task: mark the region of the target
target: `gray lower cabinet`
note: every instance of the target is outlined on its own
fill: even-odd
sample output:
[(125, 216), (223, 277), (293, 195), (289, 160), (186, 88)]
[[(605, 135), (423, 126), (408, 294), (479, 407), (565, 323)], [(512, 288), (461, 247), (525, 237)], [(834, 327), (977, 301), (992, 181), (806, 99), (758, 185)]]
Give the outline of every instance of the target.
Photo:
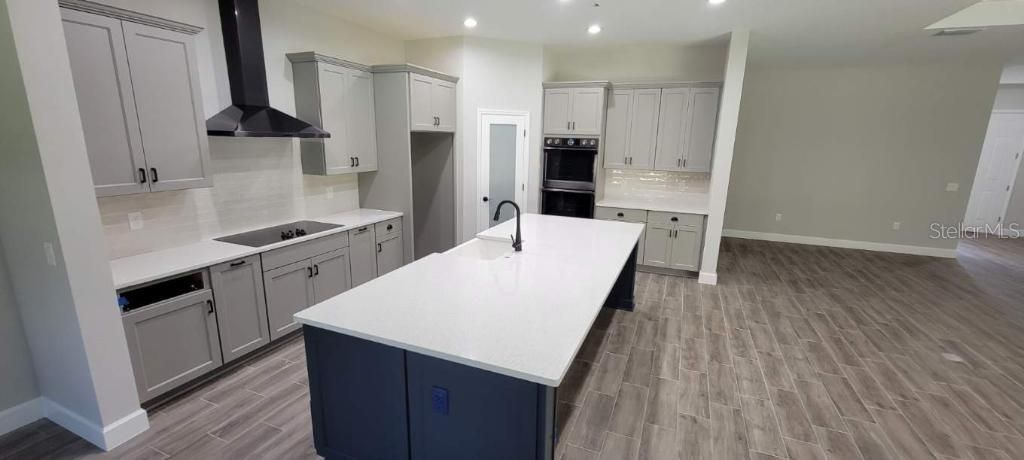
[[(621, 208), (601, 207), (599, 206), (595, 208), (595, 218), (602, 220), (609, 220), (634, 223), (647, 223), (647, 210), (641, 210)], [(638, 248), (637, 263), (642, 264), (645, 259), (646, 228), (641, 234), (638, 244)]]
[(312, 282), (313, 274), (312, 260), (307, 259), (267, 271), (263, 274), (271, 340), (275, 340), (295, 330), (299, 330), (300, 324), (294, 321), (293, 315), (298, 312), (314, 304), (314, 295)]
[(680, 270), (699, 271), (703, 233), (703, 218), (700, 225), (673, 225), (654, 221), (647, 224), (645, 240), (645, 254), (642, 265)]
[(343, 248), (312, 258), (313, 275), (310, 279), (313, 293), (313, 305), (322, 302), (346, 291), (352, 287), (352, 275), (350, 267), (350, 259), (349, 248)]
[(404, 253), (401, 235), (399, 234), (381, 242), (377, 243), (377, 248), (376, 261), (378, 276), (380, 276), (400, 268), (404, 263)]
[(147, 401), (218, 367), (222, 364), (221, 344), (218, 338), (217, 319), (211, 290), (203, 289), (129, 312), (122, 317), (139, 395), (141, 401)]
[(378, 276), (375, 233), (373, 224), (354, 229), (349, 232), (350, 243), (352, 282), (352, 286), (358, 286), (375, 278)]
[(210, 274), (218, 320), (218, 327), (224, 362), (230, 362), (270, 342), (266, 305), (264, 293), (263, 274), (259, 256), (255, 255), (241, 260), (220, 264), (210, 268)]

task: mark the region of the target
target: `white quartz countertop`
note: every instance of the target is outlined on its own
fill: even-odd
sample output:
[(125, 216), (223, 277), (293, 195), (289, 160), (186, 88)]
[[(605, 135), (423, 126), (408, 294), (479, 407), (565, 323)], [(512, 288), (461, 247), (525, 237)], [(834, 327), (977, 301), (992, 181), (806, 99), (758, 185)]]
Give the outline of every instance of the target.
[(641, 196), (619, 197), (607, 197), (597, 202), (595, 206), (631, 209), (639, 209), (666, 212), (707, 215), (709, 211), (709, 197), (707, 193), (682, 193), (671, 196)]
[(639, 224), (527, 214), (522, 218), (523, 252), (513, 253), (508, 235), (515, 233), (514, 218), (482, 233), (479, 237), (444, 253), (433, 254), (294, 315), (300, 323), (550, 386), (559, 385), (639, 239), (643, 226)]
[[(279, 248), (350, 230), (355, 227), (368, 225), (402, 216), (403, 213), (370, 209), (359, 209), (351, 211), (315, 218), (305, 218), (309, 220), (343, 226), (342, 227), (257, 248), (211, 240), (207, 240), (187, 245), (111, 260), (111, 267), (115, 288), (120, 289), (195, 270)], [(250, 229), (232, 232), (223, 236), (286, 223), (295, 219)]]

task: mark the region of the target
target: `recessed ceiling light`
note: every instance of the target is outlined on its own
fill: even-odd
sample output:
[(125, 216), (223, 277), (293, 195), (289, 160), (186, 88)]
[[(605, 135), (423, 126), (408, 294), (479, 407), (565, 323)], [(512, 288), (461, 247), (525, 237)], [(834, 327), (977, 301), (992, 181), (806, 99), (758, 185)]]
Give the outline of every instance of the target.
[(708, 0), (708, 3), (712, 5), (717, 5), (722, 4), (727, 0)]
[(474, 18), (470, 17), (467, 17), (464, 22), (464, 26), (467, 28), (474, 28), (477, 26), (477, 22)]
[(589, 34), (597, 34), (601, 32), (601, 26), (597, 24), (594, 24), (589, 26), (587, 30)]

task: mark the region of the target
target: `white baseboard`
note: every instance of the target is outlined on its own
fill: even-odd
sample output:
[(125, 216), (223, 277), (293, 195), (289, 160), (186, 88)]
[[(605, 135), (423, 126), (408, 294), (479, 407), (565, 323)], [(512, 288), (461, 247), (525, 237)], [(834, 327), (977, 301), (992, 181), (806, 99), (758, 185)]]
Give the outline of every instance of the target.
[(100, 426), (85, 418), (46, 398), (43, 398), (43, 413), (45, 417), (58, 424), (107, 452), (113, 449), (148, 429), (149, 425), (146, 411), (141, 408), (122, 418), (106, 426)]
[(729, 229), (724, 229), (722, 237), (729, 237), (811, 245), (864, 250), (949, 258), (956, 258), (956, 249), (937, 248), (929, 247), (893, 244), (851, 240), (846, 240), (795, 235), (755, 232)]
[(0, 411), (0, 435), (3, 435), (42, 418), (43, 418), (43, 405), (42, 398), (37, 397), (7, 409)]
[(700, 272), (698, 279), (699, 284), (713, 285), (717, 285), (718, 278), (717, 273), (707, 272)]

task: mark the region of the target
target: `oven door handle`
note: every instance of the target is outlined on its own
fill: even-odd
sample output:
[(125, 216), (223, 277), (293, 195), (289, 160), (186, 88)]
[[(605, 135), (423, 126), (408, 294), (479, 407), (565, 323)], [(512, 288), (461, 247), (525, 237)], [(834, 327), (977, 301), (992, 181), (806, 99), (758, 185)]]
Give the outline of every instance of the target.
[(593, 195), (595, 191), (579, 190), (568, 189), (554, 188), (543, 188), (542, 191), (549, 192), (562, 192), (567, 193), (584, 194), (588, 194)]

